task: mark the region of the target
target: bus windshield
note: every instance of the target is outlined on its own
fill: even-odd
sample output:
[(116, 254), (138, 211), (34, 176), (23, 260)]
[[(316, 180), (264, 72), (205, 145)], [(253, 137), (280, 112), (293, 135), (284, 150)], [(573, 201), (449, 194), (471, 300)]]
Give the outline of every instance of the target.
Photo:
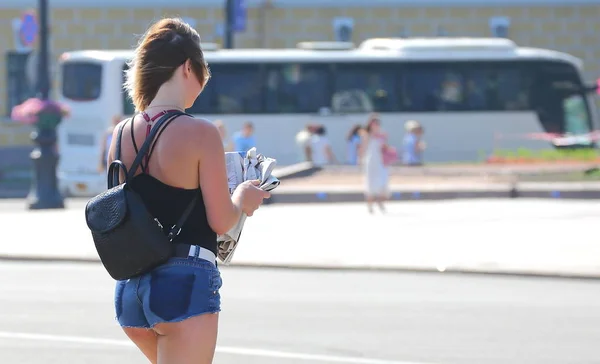
[(101, 64), (94, 63), (86, 61), (65, 62), (62, 67), (62, 95), (66, 100), (81, 101), (92, 101), (98, 99), (101, 94), (102, 76), (103, 72)]

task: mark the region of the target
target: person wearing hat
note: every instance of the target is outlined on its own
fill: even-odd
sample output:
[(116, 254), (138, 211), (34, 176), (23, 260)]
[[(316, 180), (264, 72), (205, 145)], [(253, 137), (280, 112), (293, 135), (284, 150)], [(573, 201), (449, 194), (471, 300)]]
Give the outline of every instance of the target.
[(405, 123), (405, 132), (402, 157), (404, 165), (415, 166), (423, 165), (422, 155), (425, 148), (425, 144), (422, 140), (423, 128), (419, 122), (415, 120), (410, 120)]

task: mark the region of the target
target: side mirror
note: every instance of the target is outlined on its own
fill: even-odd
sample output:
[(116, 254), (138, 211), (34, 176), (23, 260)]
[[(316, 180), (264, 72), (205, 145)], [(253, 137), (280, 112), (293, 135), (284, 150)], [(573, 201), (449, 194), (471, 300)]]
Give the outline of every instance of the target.
[(591, 92), (595, 92), (596, 94), (600, 95), (600, 78), (598, 78), (595, 84), (588, 86), (584, 86), (584, 91), (587, 93)]

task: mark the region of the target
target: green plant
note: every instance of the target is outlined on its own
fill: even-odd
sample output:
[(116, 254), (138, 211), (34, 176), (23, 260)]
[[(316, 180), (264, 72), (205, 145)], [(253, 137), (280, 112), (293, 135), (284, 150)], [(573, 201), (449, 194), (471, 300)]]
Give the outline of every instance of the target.
[(534, 152), (531, 150), (523, 148), (519, 148), (516, 153), (517, 153), (518, 157), (529, 159), (533, 157), (534, 156)]
[(523, 158), (528, 159), (540, 159), (544, 161), (557, 161), (561, 160), (580, 161), (593, 161), (599, 158), (598, 151), (594, 149), (578, 149), (574, 150), (562, 149), (563, 150), (556, 149), (534, 150), (523, 148), (519, 148), (516, 150), (495, 150), (491, 155), (498, 158), (507, 159)]

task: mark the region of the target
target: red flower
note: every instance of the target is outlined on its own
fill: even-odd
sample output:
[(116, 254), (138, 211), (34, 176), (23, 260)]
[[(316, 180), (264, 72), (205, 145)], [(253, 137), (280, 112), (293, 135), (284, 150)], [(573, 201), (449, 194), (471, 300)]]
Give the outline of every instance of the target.
[(31, 98), (12, 108), (11, 119), (12, 119), (27, 125), (33, 125), (38, 122), (40, 113), (53, 114), (57, 114), (63, 117), (68, 116), (69, 112), (67, 107), (57, 102), (48, 100), (42, 100), (38, 98)]

